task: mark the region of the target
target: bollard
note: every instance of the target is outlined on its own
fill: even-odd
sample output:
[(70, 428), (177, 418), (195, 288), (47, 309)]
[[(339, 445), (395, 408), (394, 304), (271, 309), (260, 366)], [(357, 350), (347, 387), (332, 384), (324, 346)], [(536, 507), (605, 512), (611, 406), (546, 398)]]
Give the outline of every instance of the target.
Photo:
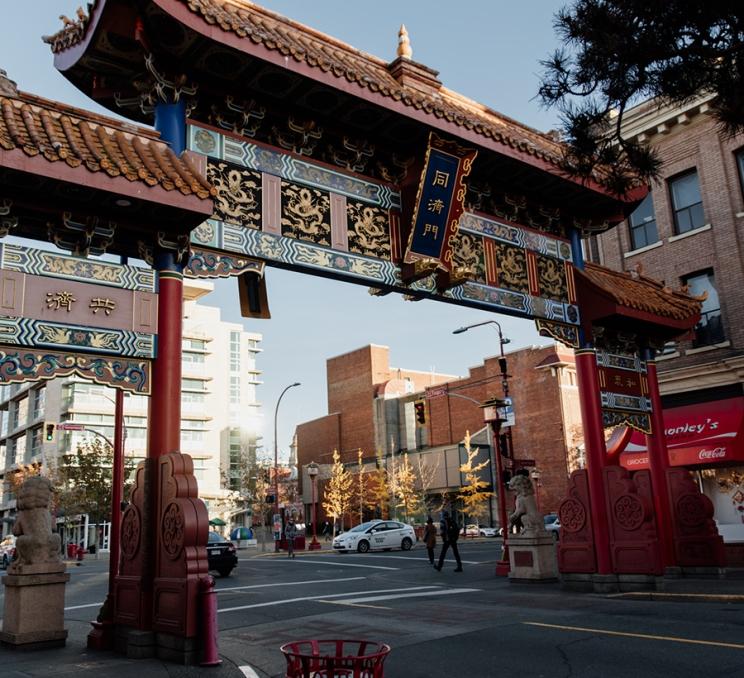
[(208, 575), (200, 580), (202, 618), (203, 622), (201, 643), (203, 648), (201, 666), (216, 666), (221, 664), (218, 653), (217, 597), (214, 578)]

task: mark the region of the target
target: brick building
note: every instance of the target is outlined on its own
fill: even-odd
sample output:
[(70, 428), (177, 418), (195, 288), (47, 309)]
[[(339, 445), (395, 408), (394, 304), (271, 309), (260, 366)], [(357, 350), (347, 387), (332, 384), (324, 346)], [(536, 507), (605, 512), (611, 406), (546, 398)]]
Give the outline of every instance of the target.
[[(467, 430), (473, 435), (473, 443), (482, 447), (487, 458), (493, 459), (479, 403), (502, 392), (500, 367), (497, 358), (487, 358), (482, 365), (470, 369), (467, 377), (461, 379), (447, 375), (411, 371), (389, 367), (387, 346), (368, 346), (328, 360), (327, 373), (329, 415), (297, 426), (297, 452), (302, 492), (306, 505), (311, 502), (311, 490), (303, 467), (312, 461), (327, 465), (335, 448), (340, 451), (343, 460), (355, 472), (358, 448), (363, 450), (365, 467), (374, 468), (376, 451), (381, 451), (390, 470), (402, 452), (407, 454), (414, 469), (422, 464), (432, 470), (427, 489), (432, 493), (456, 493), (461, 484), (459, 469), (463, 454), (462, 442)], [(564, 494), (570, 464), (580, 465), (581, 431), (573, 352), (554, 346), (525, 348), (507, 355), (510, 387), (517, 418), (512, 434), (515, 461), (507, 463), (515, 470), (522, 467), (539, 471), (539, 500), (543, 511), (555, 511)], [(424, 403), (425, 423), (417, 421), (415, 403)], [(492, 483), (493, 475), (489, 467), (483, 478)], [(492, 501), (491, 522), (496, 519), (496, 505)], [(319, 496), (323, 493), (323, 480), (319, 484)]]
[[(694, 295), (706, 294), (701, 317), (693, 335), (667, 347), (659, 357), (659, 376), (664, 405), (666, 431), (672, 465), (685, 466), (696, 472), (700, 482), (715, 505), (720, 531), (727, 541), (744, 541), (744, 443), (742, 430), (744, 403), (742, 384), (744, 377), (744, 318), (744, 254), (741, 234), (744, 223), (744, 135), (729, 137), (721, 134), (709, 111), (710, 96), (705, 96), (682, 107), (661, 106), (649, 101), (630, 110), (622, 122), (625, 136), (652, 144), (663, 162), (660, 179), (651, 186), (651, 191), (625, 224), (593, 239), (589, 244), (590, 257), (606, 266), (660, 279), (673, 289), (686, 285)], [(646, 465), (644, 441), (634, 437), (623, 459), (630, 469)]]

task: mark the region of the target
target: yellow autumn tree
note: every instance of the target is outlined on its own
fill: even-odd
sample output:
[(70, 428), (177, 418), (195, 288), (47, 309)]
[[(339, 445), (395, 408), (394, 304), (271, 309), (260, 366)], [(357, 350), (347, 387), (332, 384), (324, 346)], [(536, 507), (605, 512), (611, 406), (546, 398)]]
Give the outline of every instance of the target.
[(330, 478), (325, 488), (323, 500), (322, 504), (326, 514), (332, 517), (334, 521), (334, 534), (335, 530), (336, 519), (340, 519), (342, 530), (344, 515), (349, 511), (352, 497), (353, 478), (351, 473), (347, 470), (341, 461), (338, 451), (334, 449), (333, 456), (333, 463)]
[(476, 520), (486, 513), (488, 499), (494, 494), (484, 490), (489, 484), (480, 479), (480, 473), (489, 463), (488, 459), (476, 465), (475, 460), (479, 452), (478, 448), (471, 448), (470, 441), (470, 434), (466, 431), (464, 442), (467, 460), (458, 468), (465, 478), (465, 483), (461, 486), (458, 496), (463, 501), (463, 511), (472, 520)]
[(389, 509), (390, 497), (388, 475), (382, 452), (378, 450), (376, 457), (377, 461), (376, 469), (370, 475), (368, 484), (367, 501), (367, 508), (374, 511), (381, 519), (389, 519)]
[(355, 503), (358, 514), (360, 525), (364, 520), (364, 510), (368, 503), (368, 488), (369, 482), (368, 475), (363, 462), (363, 452), (359, 447), (357, 458), (357, 472), (355, 482)]
[(409, 461), (407, 452), (405, 453), (396, 470), (395, 486), (396, 506), (403, 509), (407, 522), (412, 518), (420, 503), (420, 495), (416, 488), (416, 475), (412, 466)]

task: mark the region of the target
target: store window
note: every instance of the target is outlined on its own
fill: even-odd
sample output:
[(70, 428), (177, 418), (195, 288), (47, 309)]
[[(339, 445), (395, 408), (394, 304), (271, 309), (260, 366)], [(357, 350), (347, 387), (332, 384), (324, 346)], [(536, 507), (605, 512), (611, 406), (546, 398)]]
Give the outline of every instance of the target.
[(683, 278), (683, 283), (687, 285), (689, 293), (694, 296), (708, 295), (702, 303), (701, 318), (694, 330), (693, 347), (709, 346), (725, 342), (725, 334), (721, 315), (719, 295), (716, 288), (713, 270), (708, 269)]
[(705, 225), (705, 219), (697, 172), (694, 170), (669, 180), (669, 184), (674, 214), (675, 233), (682, 234), (696, 229)]
[(631, 244), (632, 249), (635, 250), (654, 244), (658, 241), (658, 236), (652, 195), (650, 191), (648, 194), (629, 217), (629, 221)]

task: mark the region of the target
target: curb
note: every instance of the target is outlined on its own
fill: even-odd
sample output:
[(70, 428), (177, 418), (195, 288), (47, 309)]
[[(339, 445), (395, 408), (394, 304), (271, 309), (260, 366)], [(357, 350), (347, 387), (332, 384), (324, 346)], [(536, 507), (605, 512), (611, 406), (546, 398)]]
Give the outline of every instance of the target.
[(607, 598), (633, 600), (644, 600), (664, 602), (708, 602), (731, 603), (744, 603), (744, 595), (736, 594), (683, 593), (651, 592), (625, 592), (627, 593), (612, 594), (607, 596)]

